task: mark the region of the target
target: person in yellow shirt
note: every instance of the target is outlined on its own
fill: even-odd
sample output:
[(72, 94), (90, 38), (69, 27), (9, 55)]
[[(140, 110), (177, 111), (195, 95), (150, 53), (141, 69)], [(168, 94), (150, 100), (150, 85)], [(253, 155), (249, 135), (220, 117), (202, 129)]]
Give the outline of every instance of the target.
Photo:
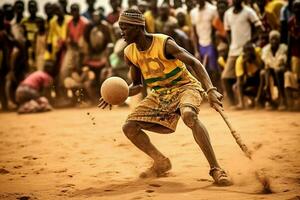
[(249, 42), (245, 44), (243, 48), (243, 52), (237, 59), (235, 67), (235, 71), (237, 79), (236, 86), (236, 90), (238, 99), (238, 103), (236, 107), (236, 109), (244, 109), (245, 107), (244, 96), (249, 96), (251, 99), (253, 104), (254, 102), (254, 98), (255, 98), (257, 94), (260, 81), (260, 70), (263, 66), (263, 63), (261, 59), (261, 49), (259, 48), (255, 48), (254, 44), (250, 42)]
[(61, 50), (65, 47), (65, 43), (67, 36), (67, 25), (71, 19), (71, 16), (67, 15), (65, 15), (63, 9), (60, 5), (56, 4), (53, 4), (53, 8), (55, 16), (50, 20), (49, 28), (49, 32), (47, 37), (48, 51), (46, 52), (45, 59), (48, 60), (59, 61), (56, 59), (61, 59), (58, 55)]
[(146, 30), (150, 33), (154, 33), (155, 31), (155, 18), (158, 17), (158, 11), (157, 4), (157, 0), (153, 0), (150, 2), (149, 9), (149, 10), (144, 13), (144, 15), (146, 23)]
[(26, 40), (27, 42), (28, 62), (30, 69), (31, 72), (37, 70), (36, 66), (35, 65), (35, 51), (36, 35), (38, 31), (38, 21), (42, 20), (42, 18), (36, 15), (38, 10), (38, 6), (36, 1), (34, 0), (30, 0), (28, 3), (28, 11), (29, 9), (30, 16), (26, 18), (21, 21), (21, 25), (24, 27), (25, 31)]
[[(171, 169), (171, 161), (157, 149), (150, 141), (144, 130), (152, 131), (163, 134), (175, 132), (180, 116), (186, 125), (192, 130), (194, 138), (208, 160), (210, 167), (210, 174), (213, 178), (216, 184), (223, 186), (231, 185), (231, 181), (227, 174), (220, 166), (215, 156), (209, 137), (207, 130), (198, 118), (199, 107), (203, 98), (207, 92), (209, 104), (214, 108), (222, 107), (222, 96), (213, 85), (203, 65), (193, 56), (184, 49), (177, 45), (175, 41), (167, 35), (161, 34), (150, 34), (145, 31), (145, 21), (144, 17), (140, 11), (135, 9), (129, 9), (122, 12), (119, 19), (119, 24), (124, 38), (128, 45), (124, 50), (125, 60), (130, 67), (132, 83), (129, 88), (129, 97), (138, 94), (142, 89), (142, 78), (151, 91), (148, 95), (135, 109), (128, 117), (126, 122), (123, 127), (123, 132), (134, 145), (153, 159), (154, 163), (152, 167), (147, 170), (140, 175), (141, 178), (162, 176)], [(190, 74), (185, 65), (192, 67), (196, 73), (197, 79)], [(101, 98), (99, 107), (104, 108), (110, 105)], [(202, 83), (206, 91), (203, 89)]]

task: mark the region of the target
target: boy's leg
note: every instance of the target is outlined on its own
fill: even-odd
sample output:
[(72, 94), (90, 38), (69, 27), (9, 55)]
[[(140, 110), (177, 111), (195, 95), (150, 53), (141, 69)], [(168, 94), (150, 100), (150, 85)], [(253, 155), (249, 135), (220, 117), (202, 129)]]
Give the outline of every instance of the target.
[(208, 161), (211, 169), (210, 174), (214, 179), (217, 184), (225, 186), (225, 185), (229, 185), (232, 183), (231, 182), (225, 171), (221, 169), (216, 159), (210, 140), (207, 129), (205, 127), (200, 121), (198, 118), (196, 111), (192, 108), (187, 106), (180, 108), (181, 115), (184, 122), (188, 127), (192, 129), (193, 135), (195, 139), (195, 140), (201, 149)]
[(162, 126), (150, 123), (133, 121), (128, 121), (124, 124), (123, 128), (123, 132), (131, 142), (138, 148), (149, 156), (154, 160), (154, 165), (145, 172), (141, 174), (141, 177), (144, 178), (151, 176), (160, 176), (164, 174), (166, 172), (171, 169), (171, 164), (168, 158), (163, 155), (151, 142), (148, 136), (142, 129), (143, 129), (160, 133), (169, 133), (173, 132), (172, 130), (162, 127)]

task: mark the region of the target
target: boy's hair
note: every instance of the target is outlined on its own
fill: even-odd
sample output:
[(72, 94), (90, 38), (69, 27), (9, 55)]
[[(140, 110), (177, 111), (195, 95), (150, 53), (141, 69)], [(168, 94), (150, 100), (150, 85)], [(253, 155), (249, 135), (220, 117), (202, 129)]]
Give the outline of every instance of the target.
[(135, 25), (141, 26), (145, 26), (145, 19), (142, 13), (137, 9), (133, 8), (131, 8), (124, 10), (120, 15), (119, 19), (119, 23), (123, 23)]

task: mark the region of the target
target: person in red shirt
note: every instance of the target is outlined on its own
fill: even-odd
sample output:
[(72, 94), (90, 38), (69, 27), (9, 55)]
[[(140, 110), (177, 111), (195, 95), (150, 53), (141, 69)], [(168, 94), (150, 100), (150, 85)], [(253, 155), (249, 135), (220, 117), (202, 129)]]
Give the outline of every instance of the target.
[(106, 16), (106, 21), (110, 23), (112, 25), (116, 22), (118, 21), (120, 13), (120, 9), (121, 10), (119, 6), (119, 4), (120, 6), (119, 1), (114, 0), (110, 0), (110, 4), (112, 8), (112, 12), (108, 14), (107, 18)]
[(53, 83), (53, 79), (51, 75), (53, 72), (53, 66), (50, 62), (46, 62), (43, 71), (36, 71), (32, 73), (21, 82), (16, 91), (16, 100), (19, 106), (18, 111), (19, 113), (38, 112), (46, 111), (51, 110), (51, 107), (49, 103), (47, 98), (43, 96)]
[(83, 35), (88, 22), (86, 18), (82, 16), (80, 16), (80, 9), (79, 5), (75, 3), (71, 5), (71, 13), (73, 18), (69, 22), (67, 25), (67, 50), (62, 63), (59, 74), (59, 85), (63, 91), (64, 87), (64, 79), (71, 75), (72, 71), (76, 68), (82, 67), (81, 66), (83, 54), (82, 48), (83, 50)]

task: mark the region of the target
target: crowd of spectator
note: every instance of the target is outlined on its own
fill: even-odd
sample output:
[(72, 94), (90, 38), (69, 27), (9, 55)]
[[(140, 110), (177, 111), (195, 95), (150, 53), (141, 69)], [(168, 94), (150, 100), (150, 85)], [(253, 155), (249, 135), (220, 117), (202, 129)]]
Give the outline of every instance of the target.
[[(127, 4), (129, 8), (137, 8), (143, 13), (146, 20), (146, 31), (150, 33), (161, 33), (169, 35), (181, 46), (202, 61), (213, 83), (225, 96), (225, 100), (232, 109), (261, 108), (272, 110), (299, 110), (300, 106), (299, 98), (300, 54), (300, 0), (165, 0), (161, 2), (154, 0), (128, 0)], [(127, 44), (122, 38), (120, 29), (117, 22), (121, 11), (126, 8), (121, 0), (110, 0), (111, 11), (106, 16), (104, 7), (95, 8), (96, 0), (86, 0), (87, 10), (83, 12), (78, 4), (74, 3), (69, 6), (67, 0), (59, 0), (55, 3), (46, 3), (44, 7), (45, 18), (37, 15), (38, 9), (38, 0), (29, 0), (26, 6), (23, 0), (16, 0), (11, 4), (4, 4), (0, 10), (0, 97), (2, 110), (16, 109), (21, 113), (48, 111), (55, 107), (74, 106), (78, 105), (78, 101), (93, 104), (97, 103), (100, 95), (99, 91), (102, 81), (111, 76), (119, 76), (130, 84), (129, 69), (123, 58), (123, 50)], [(24, 15), (25, 6), (30, 16)]]

